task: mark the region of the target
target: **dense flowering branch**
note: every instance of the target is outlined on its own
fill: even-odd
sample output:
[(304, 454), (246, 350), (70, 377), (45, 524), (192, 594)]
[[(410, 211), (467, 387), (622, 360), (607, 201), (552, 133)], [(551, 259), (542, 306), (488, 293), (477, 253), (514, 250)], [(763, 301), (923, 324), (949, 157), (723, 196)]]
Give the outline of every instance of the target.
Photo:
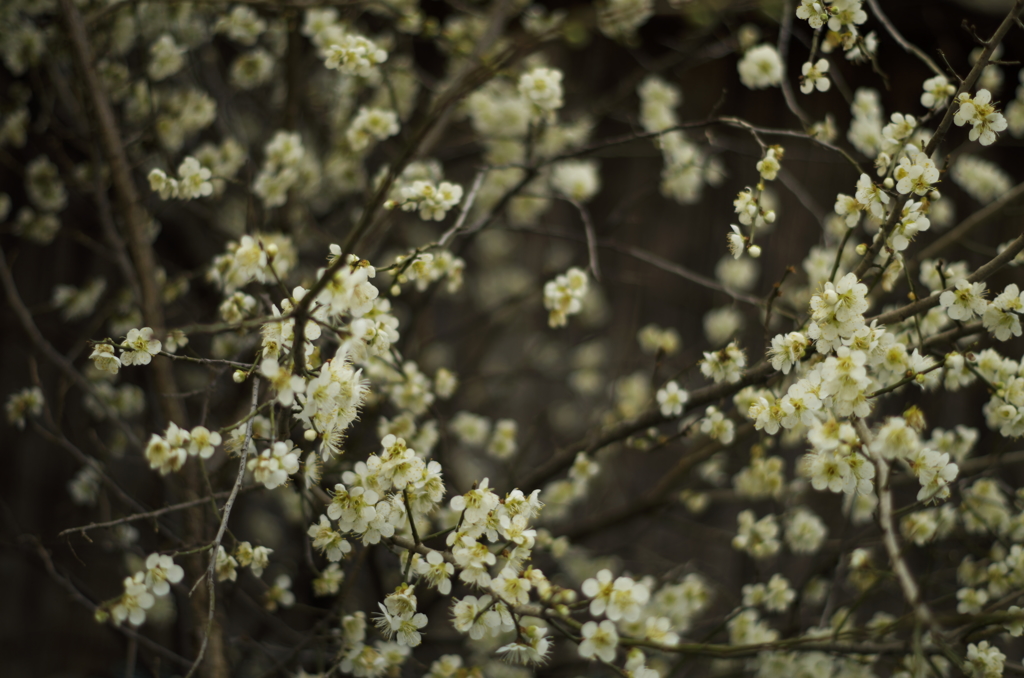
[[(1024, 628), (1017, 592), (1024, 583), (1024, 504), (1005, 469), (1022, 459), (1007, 443), (1024, 435), (1023, 292), (1003, 271), (1022, 262), (1024, 235), (995, 228), (1020, 199), (1020, 178), (988, 147), (1024, 133), (1024, 84), (1010, 97), (1000, 91), (1024, 0), (1018, 0), (978, 43), (967, 78), (942, 73), (901, 7), (851, 0), (785, 2), (778, 17), (734, 8), (699, 16), (692, 3), (610, 0), (574, 6), (397, 2), (59, 3), (54, 7), (15, 0), (0, 10), (4, 103), (0, 108), (0, 158), (25, 184), (0, 197), (0, 277), (13, 318), (46, 362), (28, 364), (29, 384), (6, 397), (11, 428), (67, 452), (71, 470), (53, 534), (82, 536), (112, 555), (113, 567), (83, 569), (82, 581), (114, 594), (96, 605), (38, 548), (49, 577), (127, 638), (127, 670), (158, 656), (208, 675), (317, 671), (371, 678), (422, 670), (426, 677), (552, 675), (579, 661), (623, 678), (657, 678), (682, 669), (755, 675), (942, 675), (953, 666), (977, 678), (1001, 676)], [(914, 95), (889, 87), (881, 43), (893, 40), (928, 77)], [(180, 652), (143, 640), (136, 627), (184, 640)], [(243, 637), (267, 652), (234, 654), (227, 644)], [(158, 631), (187, 601), (178, 634)], [(833, 168), (849, 193), (825, 192)], [(967, 140), (944, 159), (936, 153), (960, 134)], [(978, 253), (977, 261), (953, 261), (954, 247)], [(953, 208), (981, 203), (955, 225)]]

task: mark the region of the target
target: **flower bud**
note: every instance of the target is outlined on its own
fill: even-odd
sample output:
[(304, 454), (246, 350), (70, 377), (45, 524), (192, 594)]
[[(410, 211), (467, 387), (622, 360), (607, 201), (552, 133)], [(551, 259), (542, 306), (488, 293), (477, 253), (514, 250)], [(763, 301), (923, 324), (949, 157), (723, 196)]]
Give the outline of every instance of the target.
[(303, 435), (305, 440), (310, 442), (314, 441), (317, 437), (316, 431), (312, 429), (307, 429)]
[(748, 252), (751, 257), (756, 259), (760, 257), (762, 251), (760, 246), (757, 245), (753, 245), (748, 248)]
[(895, 183), (892, 177), (887, 177), (883, 182), (883, 187), (890, 190), (894, 187)]
[(236, 370), (233, 374), (232, 378), (235, 383), (243, 383), (246, 379), (247, 376), (245, 371), (241, 370)]

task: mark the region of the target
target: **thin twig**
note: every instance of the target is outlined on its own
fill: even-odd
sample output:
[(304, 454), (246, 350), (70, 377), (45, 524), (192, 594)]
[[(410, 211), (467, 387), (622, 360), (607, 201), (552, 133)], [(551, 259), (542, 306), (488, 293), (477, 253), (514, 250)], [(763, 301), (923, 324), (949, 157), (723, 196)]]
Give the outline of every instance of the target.
[[(122, 524), (144, 520), (175, 512), (203, 504), (212, 500), (230, 497), (231, 491), (222, 491), (206, 497), (164, 507), (151, 511), (134, 514), (113, 520), (65, 529), (59, 533), (57, 537), (62, 537), (76, 533), (84, 533), (92, 530), (111, 527)], [(255, 484), (239, 489), (243, 493), (261, 487), (263, 485)]]
[[(349, 265), (347, 260), (371, 228), (377, 224), (379, 212), (400, 173), (416, 155), (446, 111), (472, 91), (521, 55), (532, 50), (535, 42), (523, 45), (513, 45), (483, 64), (467, 71), (438, 96), (422, 123), (367, 202), (360, 218), (347, 235), (334, 262), (326, 268), (295, 307), (291, 315), (295, 320), (293, 346), (302, 347), (305, 342), (305, 328), (312, 305), (320, 294), (343, 267)], [(301, 350), (293, 350), (294, 371), (301, 376), (305, 371), (305, 353)]]
[[(207, 581), (209, 605), (207, 628), (202, 641), (199, 652), (185, 678), (191, 678), (201, 664), (204, 657), (214, 622), (215, 610), (215, 584), (216, 566), (220, 547), (235, 500), (239, 493), (246, 469), (249, 447), (252, 439), (253, 425), (254, 418), (250, 418), (247, 424), (245, 437), (241, 448), (238, 473), (230, 494), (224, 506), (219, 528), (210, 550), (210, 562), (207, 572)], [(258, 407), (259, 391), (259, 380), (254, 379), (252, 388), (251, 411), (255, 411)], [(211, 500), (207, 497), (204, 501)]]
[(874, 462), (877, 471), (876, 486), (878, 496), (879, 524), (883, 533), (883, 541), (899, 584), (907, 603), (914, 611), (918, 619), (939, 635), (937, 624), (928, 605), (922, 600), (917, 582), (902, 555), (897, 535), (893, 513), (893, 500), (889, 484), (891, 468), (888, 461), (880, 455), (870, 451), (872, 436), (862, 418), (854, 418), (853, 423), (861, 442)]
[(1024, 183), (1020, 183), (1004, 194), (1000, 198), (967, 217), (959, 224), (945, 233), (914, 256), (907, 268), (915, 267), (922, 261), (933, 257), (960, 240), (976, 228), (986, 224), (1019, 201), (1024, 195)]
[(602, 247), (608, 248), (650, 264), (662, 270), (673, 274), (707, 288), (727, 295), (734, 300), (760, 308), (764, 308), (765, 302), (760, 298), (730, 289), (714, 280), (685, 268), (675, 263), (648, 251), (628, 245), (624, 245), (612, 240), (603, 239), (597, 242)]
[(574, 199), (570, 199), (571, 204), (579, 211), (581, 218), (583, 222), (587, 245), (588, 255), (588, 266), (595, 280), (600, 282), (601, 278), (600, 271), (595, 230), (589, 213), (583, 204)]
[(45, 338), (36, 325), (29, 310), (20, 297), (2, 247), (0, 247), (0, 280), (3, 284), (7, 301), (32, 344), (42, 353), (44, 357), (63, 373), (66, 377), (94, 399), (109, 420), (119, 427), (131, 444), (136, 447), (142, 446), (138, 436), (99, 393), (91, 383), (59, 352)]
[[(972, 88), (991, 58), (993, 53), (1012, 26), (1024, 8), (1024, 0), (1017, 0), (1012, 8), (986, 45), (971, 71), (961, 83), (953, 98), (954, 102), (960, 94), (966, 92)], [(909, 198), (900, 197), (892, 201), (891, 211), (883, 227), (855, 270), (856, 278), (862, 279), (884, 245), (889, 234), (901, 216), (903, 207)], [(931, 137), (923, 152), (927, 156), (932, 156), (944, 139), (959, 107), (950, 105), (946, 110), (935, 132)]]
[(475, 176), (469, 192), (462, 204), (460, 213), (454, 225), (447, 231), (442, 236), (437, 243), (438, 247), (445, 248), (448, 243), (462, 228), (474, 204), (479, 191), (488, 171), (488, 168), (483, 168), (477, 172)]
[(920, 60), (936, 75), (944, 75), (944, 72), (937, 66), (933, 60), (918, 47), (907, 41), (884, 13), (877, 0), (868, 0), (869, 7), (871, 8), (873, 16), (883, 25), (893, 38), (905, 51), (915, 56)]
[[(792, 36), (792, 29), (795, 13), (792, 0), (785, 0), (782, 10), (783, 14), (777, 44), (777, 51), (783, 64), (787, 63), (790, 40)], [(809, 126), (809, 118), (799, 105), (789, 79), (783, 76), (781, 83), (781, 87), (784, 99), (789, 109), (805, 126)]]
[[(71, 598), (92, 612), (96, 610), (98, 606), (81, 592), (67, 577), (58, 572), (50, 554), (45, 548), (38, 538), (33, 535), (21, 535), (18, 540), (31, 542), (50, 577), (69, 594)], [(142, 635), (129, 626), (124, 624), (113, 626), (119, 632), (153, 652), (182, 666), (189, 666), (189, 660)]]
[[(880, 325), (898, 322), (913, 315), (924, 312), (939, 305), (942, 292), (956, 289), (949, 287), (898, 309), (866, 319), (867, 324), (876, 321)], [(1024, 233), (1008, 245), (1006, 249), (966, 278), (971, 283), (986, 279), (1011, 261), (1020, 252), (1024, 249)]]

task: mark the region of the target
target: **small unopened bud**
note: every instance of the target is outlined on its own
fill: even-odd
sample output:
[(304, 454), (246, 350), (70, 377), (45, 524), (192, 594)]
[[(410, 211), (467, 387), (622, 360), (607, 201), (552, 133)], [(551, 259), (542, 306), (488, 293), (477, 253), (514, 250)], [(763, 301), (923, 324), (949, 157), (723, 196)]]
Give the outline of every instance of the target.
[(760, 257), (762, 251), (760, 246), (757, 245), (753, 245), (748, 248), (748, 252), (751, 257), (756, 259)]
[(935, 189), (933, 189), (929, 192), (928, 196), (930, 200), (935, 201), (939, 200), (941, 197), (941, 192)]
[(303, 436), (305, 440), (310, 442), (314, 441), (317, 437), (316, 431), (312, 429), (309, 429), (304, 432)]
[(275, 243), (271, 243), (266, 246), (266, 252), (268, 256), (272, 258), (276, 256), (279, 252), (279, 246)]
[(389, 210), (393, 210), (396, 206), (397, 208), (397, 202), (394, 200), (388, 200), (383, 204), (384, 209)]
[(234, 383), (243, 383), (246, 379), (247, 376), (245, 371), (240, 370), (236, 370), (232, 376)]
[(861, 256), (865, 255), (868, 250), (867, 244), (861, 243), (855, 249), (857, 254)]
[(887, 177), (883, 182), (883, 187), (890, 190), (894, 187), (895, 183), (892, 177)]

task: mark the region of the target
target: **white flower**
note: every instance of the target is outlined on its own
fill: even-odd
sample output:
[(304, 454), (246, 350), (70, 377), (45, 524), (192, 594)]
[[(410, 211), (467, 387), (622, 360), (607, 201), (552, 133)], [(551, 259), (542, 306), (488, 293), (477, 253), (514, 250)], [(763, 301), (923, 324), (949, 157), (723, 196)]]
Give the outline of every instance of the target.
[(291, 578), (287, 575), (282, 574), (276, 578), (275, 583), (264, 593), (264, 607), (269, 611), (275, 611), (279, 605), (282, 607), (291, 607), (295, 601), (295, 597), (291, 590)]
[(343, 582), (345, 574), (340, 568), (338, 563), (330, 563), (313, 582), (314, 592), (316, 596), (328, 596), (335, 595), (339, 592), (341, 583)]
[(939, 179), (940, 173), (930, 158), (921, 152), (914, 152), (903, 156), (894, 172), (893, 176), (897, 181), (896, 190), (901, 194), (905, 195), (912, 192), (919, 196), (925, 196)]
[(811, 319), (807, 334), (813, 340), (819, 353), (827, 353), (840, 344), (842, 339), (850, 337), (864, 324), (863, 313), (869, 306), (867, 299), (867, 286), (859, 282), (854, 273), (849, 273), (836, 283), (826, 282), (821, 292), (813, 296), (810, 301)]
[(689, 397), (687, 391), (680, 389), (678, 385), (675, 381), (669, 381), (663, 388), (658, 390), (657, 395), (657, 399), (662, 416), (667, 418), (681, 415), (685, 404)]
[(582, 309), (582, 301), (588, 291), (589, 279), (585, 271), (577, 267), (572, 267), (565, 273), (546, 283), (544, 287), (544, 304), (549, 313), (549, 327), (560, 327), (566, 325), (568, 316), (579, 313)]
[(649, 324), (640, 329), (637, 335), (637, 339), (641, 349), (645, 353), (653, 355), (660, 352), (664, 355), (674, 355), (679, 349), (681, 340), (677, 331), (672, 328), (662, 328), (654, 324)]
[(811, 28), (816, 30), (821, 28), (829, 20), (829, 12), (825, 5), (825, 0), (801, 0), (800, 6), (796, 8), (796, 16), (801, 19), (808, 21)]
[(383, 140), (397, 134), (399, 130), (398, 116), (395, 112), (387, 109), (361, 107), (346, 132), (346, 137), (353, 150), (361, 151), (368, 147), (372, 140)]
[(508, 661), (525, 665), (534, 664), (540, 664), (546, 661), (550, 648), (550, 642), (547, 637), (547, 628), (535, 625), (520, 628), (520, 636), (516, 641), (498, 648), (495, 652)]
[(821, 518), (809, 509), (801, 507), (793, 511), (785, 520), (785, 540), (791, 551), (797, 554), (812, 554), (818, 552), (828, 533), (827, 528)]
[(901, 417), (890, 417), (880, 429), (876, 435), (870, 447), (871, 452), (887, 460), (900, 459), (905, 459), (918, 450), (921, 445), (916, 431), (908, 425), (905, 419)]
[(281, 367), (276, 359), (272, 357), (262, 361), (260, 371), (277, 393), (276, 401), (287, 408), (293, 405), (296, 393), (305, 393), (306, 383), (299, 375), (295, 375)]
[(173, 447), (163, 438), (153, 433), (145, 449), (144, 455), (150, 465), (150, 469), (159, 470), (161, 476), (178, 471), (183, 465), (187, 458), (187, 453), (183, 447)]
[(122, 365), (146, 365), (150, 364), (152, 357), (160, 352), (162, 347), (161, 342), (153, 338), (153, 330), (147, 326), (140, 329), (129, 329), (125, 342), (127, 348), (123, 348), (120, 360)]
[(976, 315), (980, 316), (984, 314), (988, 305), (984, 298), (987, 291), (984, 282), (971, 283), (966, 280), (958, 280), (955, 284), (955, 290), (946, 290), (940, 296), (940, 303), (952, 320), (961, 321), (970, 321)]
[(745, 239), (738, 225), (732, 224), (730, 227), (732, 232), (727, 234), (727, 246), (734, 259), (739, 259), (745, 249)]
[(232, 63), (229, 72), (229, 80), (233, 86), (243, 90), (252, 90), (266, 83), (272, 78), (275, 62), (274, 54), (261, 47), (239, 54)]
[(153, 553), (146, 560), (147, 571), (145, 575), (145, 583), (156, 596), (166, 596), (170, 590), (170, 584), (178, 584), (184, 578), (184, 569), (179, 565), (175, 564), (171, 556)]
[(518, 84), (518, 89), (521, 95), (530, 102), (538, 109), (547, 114), (551, 114), (562, 107), (562, 84), (563, 75), (560, 70), (548, 68), (536, 68), (520, 76)]
[(487, 440), (491, 431), (491, 422), (488, 418), (465, 411), (459, 411), (450, 419), (449, 428), (463, 444), (473, 447), (481, 447)]
[(614, 623), (608, 620), (604, 620), (599, 624), (593, 620), (584, 624), (581, 630), (582, 638), (578, 651), (580, 656), (587, 659), (598, 658), (605, 662), (610, 662), (614, 661), (619, 640), (619, 636)]
[(701, 371), (704, 376), (712, 379), (717, 383), (725, 382), (734, 383), (739, 381), (742, 377), (742, 371), (746, 364), (746, 358), (742, 349), (733, 341), (722, 350), (715, 352), (704, 352), (704, 359), (701, 363)]
[(213, 184), (209, 181), (212, 175), (209, 169), (201, 166), (196, 158), (190, 156), (185, 158), (178, 169), (179, 180), (177, 184), (177, 197), (181, 199), (188, 199), (209, 196), (213, 191)]
[(779, 526), (776, 517), (772, 514), (767, 514), (759, 520), (755, 520), (755, 514), (749, 510), (744, 510), (737, 516), (738, 524), (738, 532), (731, 542), (734, 548), (745, 551), (755, 558), (763, 558), (773, 555), (779, 551), (781, 545), (778, 539)]
[(796, 592), (791, 588), (788, 579), (777, 573), (772, 575), (766, 587), (763, 603), (766, 610), (779, 613), (785, 612), (796, 596)]
[(977, 644), (972, 643), (968, 645), (966, 667), (968, 674), (974, 678), (1000, 678), (1003, 674), (1005, 656), (997, 647), (991, 646), (988, 641), (982, 641)]
[(805, 62), (802, 67), (802, 76), (800, 88), (803, 94), (810, 94), (815, 88), (821, 92), (827, 91), (830, 87), (831, 83), (827, 75), (829, 68), (828, 60), (820, 59), (813, 64), (810, 62)]
[(406, 211), (418, 210), (421, 219), (428, 221), (432, 220), (439, 221), (444, 219), (447, 212), (460, 202), (464, 191), (461, 186), (447, 182), (442, 182), (436, 186), (431, 182), (424, 180), (416, 180), (410, 185), (402, 188), (402, 209)]
[(1019, 292), (1017, 284), (1010, 284), (987, 306), (982, 318), (985, 329), (991, 333), (1000, 341), (1007, 341), (1013, 336), (1020, 337), (1022, 333), (1020, 314), (1024, 312), (1024, 293)]
[(932, 109), (939, 108), (945, 105), (949, 99), (956, 91), (956, 87), (949, 83), (946, 77), (942, 75), (937, 75), (923, 82), (924, 92), (920, 99), (922, 106)]
[(475, 489), (471, 490), (464, 495), (457, 495), (452, 498), (450, 505), (452, 510), (464, 512), (464, 522), (471, 524), (480, 523), (486, 519), (488, 513), (499, 505), (500, 499), (489, 486), (489, 478), (484, 478)]
[(153, 607), (155, 600), (154, 596), (148, 591), (145, 581), (145, 576), (142, 572), (138, 572), (132, 577), (126, 577), (123, 582), (124, 592), (116, 601), (110, 611), (116, 625), (118, 625), (127, 620), (133, 625), (137, 626), (142, 624), (145, 620), (147, 610)]
[(762, 89), (781, 84), (783, 76), (783, 65), (778, 52), (775, 47), (769, 44), (762, 44), (754, 47), (746, 52), (738, 64), (738, 70), (741, 81), (745, 86), (751, 89)]
[(229, 13), (220, 17), (214, 27), (216, 33), (226, 33), (229, 38), (244, 45), (249, 46), (253, 45), (256, 41), (267, 29), (267, 22), (261, 18), (257, 12), (251, 8), (243, 5), (235, 5)]
[(428, 584), (436, 588), (441, 595), (448, 595), (451, 591), (451, 583), (450, 578), (454, 573), (454, 566), (450, 563), (446, 562), (440, 552), (432, 550), (425, 557), (416, 561), (416, 572), (426, 580)]
[(521, 577), (515, 570), (505, 566), (497, 577), (492, 578), (490, 588), (493, 593), (510, 605), (515, 606), (526, 605), (529, 601), (529, 592), (532, 587), (531, 581), (525, 577)]
[(184, 64), (184, 55), (188, 49), (176, 44), (172, 35), (164, 32), (150, 47), (150, 60), (147, 72), (150, 78), (156, 81), (164, 79), (179, 71)]
[(973, 155), (965, 154), (959, 156), (949, 172), (953, 181), (972, 197), (983, 204), (989, 203), (1009, 192), (1013, 185), (1012, 179), (1000, 166), (995, 163)]
[(334, 530), (327, 516), (321, 514), (319, 523), (315, 523), (308, 528), (307, 535), (314, 539), (313, 547), (325, 554), (330, 561), (335, 562), (341, 560), (352, 548), (348, 541), (342, 538), (341, 534)]
[(92, 352), (89, 357), (97, 369), (108, 372), (112, 374), (117, 374), (121, 365), (121, 361), (115, 354), (115, 347), (109, 344), (95, 344)]
[(873, 183), (867, 174), (861, 174), (857, 184), (857, 190), (855, 195), (857, 202), (861, 205), (877, 219), (884, 219), (886, 207), (890, 200), (889, 195), (883, 191), (880, 187)]
[(709, 406), (705, 411), (705, 415), (701, 422), (700, 428), (701, 432), (707, 435), (713, 440), (717, 440), (724, 445), (728, 445), (734, 440), (735, 432), (735, 427), (733, 421), (725, 416), (725, 414), (713, 406)]
[(890, 116), (890, 123), (886, 124), (882, 129), (882, 135), (884, 140), (893, 147), (898, 147), (912, 136), (918, 125), (917, 120), (912, 116), (896, 112)]
[(981, 89), (973, 98), (966, 92), (962, 93), (958, 99), (959, 108), (954, 117), (954, 123), (959, 126), (969, 123), (973, 126), (968, 136), (972, 142), (976, 140), (982, 145), (991, 145), (996, 140), (996, 133), (1005, 130), (1008, 123), (1001, 113), (997, 111), (991, 103), (991, 93), (985, 89)]
[(809, 341), (806, 336), (799, 332), (792, 332), (785, 335), (777, 335), (772, 339), (769, 357), (772, 365), (775, 370), (788, 374), (794, 365), (798, 364), (804, 356), (809, 345)]
[(274, 550), (264, 546), (255, 546), (252, 551), (252, 558), (249, 566), (253, 573), (257, 577), (261, 577), (263, 572), (269, 565), (269, 556)]
[(271, 449), (264, 450), (259, 456), (249, 459), (247, 467), (253, 473), (255, 481), (263, 484), (266, 488), (271, 490), (287, 482), (289, 476), (299, 471), (299, 459), (297, 451), (289, 441), (279, 441), (274, 443)]
[(237, 581), (237, 572), (238, 562), (234, 557), (228, 554), (223, 546), (219, 546), (216, 556), (215, 567), (218, 582), (228, 580), (233, 581)]
[(343, 73), (365, 77), (369, 76), (373, 73), (376, 66), (387, 60), (388, 56), (387, 52), (365, 37), (353, 34), (348, 34), (341, 37), (339, 41), (327, 47), (325, 51), (325, 66), (329, 69), (337, 69)]
[(557, 163), (552, 169), (551, 183), (554, 188), (572, 200), (581, 203), (589, 201), (598, 191), (600, 187), (597, 162), (590, 160), (575, 160)]
[(36, 158), (29, 163), (25, 170), (26, 178), (25, 184), (28, 197), (37, 208), (45, 212), (58, 212), (64, 209), (67, 203), (67, 193), (57, 167), (47, 156), (43, 155)]
[(197, 455), (204, 459), (208, 459), (213, 455), (216, 446), (221, 444), (222, 438), (220, 434), (216, 431), (212, 432), (204, 426), (197, 426), (190, 431), (190, 443), (188, 451), (189, 455), (193, 456)]
[(781, 168), (780, 162), (783, 151), (781, 147), (775, 146), (767, 149), (763, 158), (757, 162), (756, 168), (763, 179), (770, 181), (776, 179), (778, 173)]
[(456, 602), (452, 609), (453, 625), (456, 630), (462, 633), (468, 633), (472, 639), (478, 640), (486, 635), (494, 635), (501, 631), (501, 622), (500, 615), (491, 607), (492, 597), (488, 594), (478, 598), (469, 594)]

